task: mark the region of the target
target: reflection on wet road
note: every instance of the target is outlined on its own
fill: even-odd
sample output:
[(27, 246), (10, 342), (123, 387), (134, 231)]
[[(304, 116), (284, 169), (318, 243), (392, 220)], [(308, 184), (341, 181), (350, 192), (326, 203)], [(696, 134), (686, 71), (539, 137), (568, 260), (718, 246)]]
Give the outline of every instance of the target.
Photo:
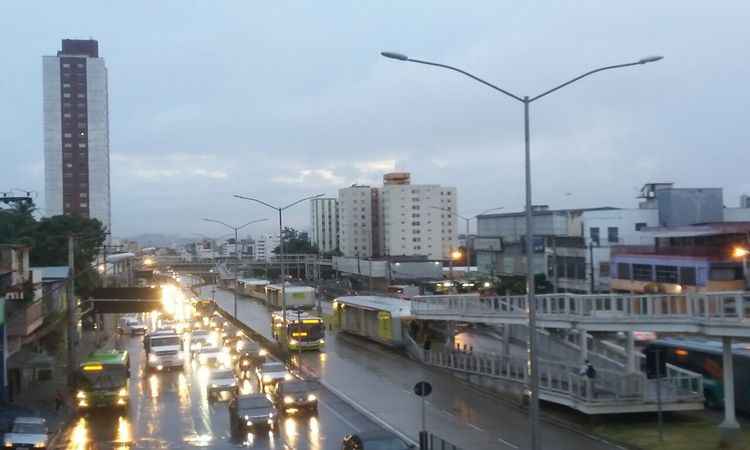
[[(276, 431), (232, 437), (226, 398), (222, 401), (209, 400), (207, 393), (208, 380), (205, 371), (188, 362), (183, 370), (164, 373), (147, 374), (143, 372), (144, 358), (142, 339), (137, 337), (123, 337), (120, 344), (131, 353), (130, 409), (128, 414), (98, 411), (76, 418), (65, 431), (55, 448), (75, 450), (108, 449), (173, 449), (205, 447), (214, 449), (245, 447), (265, 449), (306, 449), (319, 450), (340, 448), (341, 439), (347, 434), (357, 430), (378, 429), (374, 424), (327, 391), (319, 391), (319, 416), (299, 416), (283, 417)], [(257, 392), (257, 385), (246, 379), (239, 387), (243, 393)]]

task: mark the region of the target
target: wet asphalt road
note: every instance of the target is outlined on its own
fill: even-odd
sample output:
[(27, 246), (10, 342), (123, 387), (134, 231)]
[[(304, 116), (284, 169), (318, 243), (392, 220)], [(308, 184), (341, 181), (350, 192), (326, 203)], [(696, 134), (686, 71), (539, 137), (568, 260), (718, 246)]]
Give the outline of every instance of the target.
[[(528, 420), (525, 412), (441, 371), (430, 370), (399, 352), (354, 336), (327, 333), (325, 352), (305, 352), (302, 358), (303, 366), (318, 377), (402, 432), (416, 439), (421, 417), (420, 403), (411, 390), (416, 381), (427, 380), (432, 383), (434, 390), (427, 403), (427, 428), (465, 450), (502, 449), (528, 449)], [(549, 423), (541, 423), (544, 449), (557, 450), (612, 450), (618, 447), (592, 436), (586, 435)], [(270, 315), (264, 304), (241, 296), (238, 301), (238, 317), (249, 326), (270, 337)], [(231, 292), (219, 289), (214, 292), (216, 302), (227, 311), (232, 311), (233, 297)], [(486, 336), (466, 330), (459, 338), (478, 346), (489, 345)], [(211, 298), (211, 287), (204, 287), (201, 291), (203, 298)]]
[[(131, 353), (130, 413), (121, 415), (100, 411), (77, 418), (63, 433), (54, 448), (69, 449), (182, 449), (202, 447), (214, 449), (234, 448), (327, 450), (340, 448), (340, 441), (346, 434), (379, 429), (377, 425), (370, 421), (341, 400), (324, 389), (318, 390), (319, 414), (281, 418), (277, 431), (233, 438), (230, 433), (227, 401), (209, 401), (206, 395), (206, 371), (188, 362), (182, 370), (147, 375), (143, 373), (145, 358), (141, 337), (122, 337), (118, 343)], [(246, 382), (242, 387), (243, 393), (256, 391), (255, 383)]]

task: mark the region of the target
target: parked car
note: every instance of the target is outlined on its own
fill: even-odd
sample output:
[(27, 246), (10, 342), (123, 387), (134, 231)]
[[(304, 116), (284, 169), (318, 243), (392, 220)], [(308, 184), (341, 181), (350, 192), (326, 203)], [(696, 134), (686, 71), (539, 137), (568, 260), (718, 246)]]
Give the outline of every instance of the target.
[(257, 394), (242, 395), (234, 398), (229, 404), (230, 425), (232, 434), (237, 435), (248, 431), (260, 429), (275, 429), (278, 423), (278, 419), (276, 409), (271, 401), (263, 394)]
[(49, 437), (45, 419), (40, 417), (16, 417), (13, 422), (11, 432), (4, 435), (4, 447), (9, 448), (47, 448)]

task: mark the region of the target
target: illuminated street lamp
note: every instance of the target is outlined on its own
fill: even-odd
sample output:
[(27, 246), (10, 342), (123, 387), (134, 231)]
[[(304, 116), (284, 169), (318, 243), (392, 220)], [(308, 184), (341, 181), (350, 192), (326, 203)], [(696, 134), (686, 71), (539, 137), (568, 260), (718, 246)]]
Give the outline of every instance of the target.
[(152, 258), (145, 258), (143, 262), (145, 266), (150, 266), (154, 264), (154, 262)]

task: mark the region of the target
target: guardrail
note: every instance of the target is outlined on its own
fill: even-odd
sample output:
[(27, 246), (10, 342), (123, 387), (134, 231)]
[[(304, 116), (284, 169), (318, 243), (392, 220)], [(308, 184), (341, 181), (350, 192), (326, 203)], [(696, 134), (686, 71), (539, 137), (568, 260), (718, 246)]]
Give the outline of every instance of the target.
[[(579, 374), (579, 368), (566, 362), (561, 361), (539, 360), (539, 385), (542, 395), (546, 394), (548, 400), (560, 403), (593, 406), (609, 405), (610, 406), (654, 403), (656, 400), (652, 386), (654, 380), (648, 380), (644, 374), (639, 372), (629, 373), (616, 370), (599, 369), (594, 380)], [(425, 364), (453, 371), (528, 384), (528, 361), (522, 357), (484, 353), (468, 353), (444, 350), (435, 351), (423, 349), (407, 334), (405, 340), (409, 352)], [(703, 402), (702, 375), (672, 366), (668, 366), (667, 377), (662, 380), (662, 394), (664, 402)]]
[[(741, 326), (746, 329), (739, 334), (750, 336), (750, 303), (750, 292), (720, 292), (716, 293), (690, 293), (682, 295), (595, 294), (580, 295), (574, 294), (545, 294), (536, 296), (537, 316), (538, 321), (574, 321), (587, 324), (628, 323), (675, 323), (708, 326)], [(414, 315), (447, 316), (461, 316), (458, 320), (505, 319), (522, 319), (527, 316), (528, 304), (526, 296), (485, 297), (481, 298), (477, 295), (454, 295), (450, 296), (420, 296), (412, 298), (412, 311)]]

